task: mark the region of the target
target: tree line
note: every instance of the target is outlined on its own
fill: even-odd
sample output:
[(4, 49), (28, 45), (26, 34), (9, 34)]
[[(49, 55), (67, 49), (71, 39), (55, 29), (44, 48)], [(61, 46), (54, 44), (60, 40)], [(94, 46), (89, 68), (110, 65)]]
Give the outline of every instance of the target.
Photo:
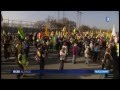
[[(50, 31), (55, 30), (55, 31), (58, 30), (59, 31), (63, 29), (63, 27), (66, 27), (68, 31), (71, 31), (69, 32), (73, 31), (74, 28), (76, 28), (76, 22), (68, 19), (69, 18), (63, 18), (58, 20), (53, 18), (54, 17), (49, 16), (49, 17), (42, 21), (43, 20), (39, 20), (35, 23), (34, 23), (33, 27), (35, 28), (31, 28), (23, 27), (25, 32), (35, 32), (44, 31), (46, 27), (47, 26)], [(81, 26), (77, 28), (77, 31), (84, 32), (89, 31), (93, 31), (93, 32), (101, 29), (97, 28), (98, 27), (92, 27), (85, 25), (79, 25)], [(11, 27), (5, 23), (3, 23), (2, 28), (3, 29), (6, 31), (16, 33), (17, 32), (17, 28), (15, 27)], [(102, 30), (104, 29), (100, 30), (106, 32), (108, 30)]]

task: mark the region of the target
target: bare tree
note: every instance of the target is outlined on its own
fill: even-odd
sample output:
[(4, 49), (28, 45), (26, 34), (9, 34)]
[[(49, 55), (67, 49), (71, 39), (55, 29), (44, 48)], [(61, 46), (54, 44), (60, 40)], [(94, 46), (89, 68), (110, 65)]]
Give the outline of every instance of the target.
[(34, 25), (35, 29), (36, 28), (42, 29), (45, 28), (45, 23), (46, 25), (45, 21), (37, 21)]
[(85, 25), (80, 26), (79, 28), (81, 32), (88, 31), (90, 30), (90, 27)]

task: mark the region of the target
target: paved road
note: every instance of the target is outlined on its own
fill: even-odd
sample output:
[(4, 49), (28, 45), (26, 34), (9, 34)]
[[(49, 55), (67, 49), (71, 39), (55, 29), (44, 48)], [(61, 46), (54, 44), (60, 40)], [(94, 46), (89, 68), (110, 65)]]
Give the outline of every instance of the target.
[[(74, 64), (71, 62), (72, 58), (71, 54), (69, 57), (68, 55), (67, 61), (64, 65), (64, 69), (100, 69), (101, 67), (101, 62), (97, 63), (94, 63), (90, 61), (90, 62), (89, 66), (85, 64), (85, 63), (84, 59), (85, 60), (83, 56), (82, 57), (78, 57), (76, 61), (78, 63)], [(43, 76), (42, 75), (41, 79), (99, 79), (101, 78), (102, 80), (103, 76), (101, 75), (93, 74), (77, 75), (70, 75), (58, 74), (60, 75), (56, 74), (47, 74)], [(16, 79), (16, 75), (14, 74), (8, 74), (4, 72), (6, 70), (19, 69), (18, 65), (16, 65), (15, 61), (15, 57), (11, 57), (9, 61), (5, 61), (3, 55), (3, 51), (2, 49), (2, 53), (1, 60), (2, 60), (1, 65), (1, 74), (2, 72), (1, 77), (3, 79)], [(56, 56), (58, 55), (57, 52), (53, 52), (55, 53), (49, 53), (48, 58), (47, 60), (46, 58), (46, 62), (45, 69), (59, 69), (59, 58)], [(34, 59), (35, 51), (35, 47), (33, 46), (30, 47), (29, 60), (29, 65), (27, 69), (28, 70), (32, 70), (39, 69), (39, 66)], [(26, 74), (26, 76), (24, 77), (20, 77), (23, 79), (39, 79), (39, 75), (37, 74)]]

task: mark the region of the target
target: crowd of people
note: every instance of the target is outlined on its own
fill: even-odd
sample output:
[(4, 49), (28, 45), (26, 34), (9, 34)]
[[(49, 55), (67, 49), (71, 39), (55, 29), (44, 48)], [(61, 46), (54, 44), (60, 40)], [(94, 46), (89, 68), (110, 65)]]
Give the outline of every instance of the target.
[[(62, 70), (64, 69), (64, 64), (67, 60), (68, 55), (71, 55), (72, 53), (72, 63), (75, 64), (77, 59), (77, 57), (81, 57), (84, 56), (85, 58), (85, 63), (87, 66), (91, 62), (98, 63), (96, 62), (101, 61), (101, 57), (103, 59), (102, 62), (102, 69), (109, 69), (113, 68), (115, 73), (119, 71), (119, 36), (115, 37), (115, 36), (108, 37), (104, 32), (100, 34), (95, 32), (78, 32), (56, 31), (52, 31), (46, 34), (47, 33), (38, 32), (27, 34), (23, 37), (25, 38), (21, 38), (20, 34), (16, 34), (8, 33), (4, 32), (2, 35), (2, 43), (4, 50), (4, 56), (6, 60), (9, 60), (10, 56), (13, 55), (16, 57), (16, 61), (19, 66), (22, 70), (25, 70), (28, 64), (29, 60), (28, 56), (30, 47), (30, 45), (34, 45), (36, 47), (36, 51), (35, 60), (39, 63), (40, 67), (40, 69), (44, 70), (45, 63), (45, 59), (49, 58), (48, 57), (48, 54), (52, 52), (57, 51), (59, 55), (58, 55), (60, 62), (60, 64), (59, 69)], [(24, 74), (18, 74), (17, 77), (19, 78)], [(103, 50), (104, 52), (104, 53), (102, 52)], [(116, 79), (116, 74), (115, 77)]]

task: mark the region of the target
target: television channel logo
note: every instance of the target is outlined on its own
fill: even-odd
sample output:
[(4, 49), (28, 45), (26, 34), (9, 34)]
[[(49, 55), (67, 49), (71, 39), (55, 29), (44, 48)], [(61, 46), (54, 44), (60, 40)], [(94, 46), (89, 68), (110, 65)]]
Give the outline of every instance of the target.
[(94, 73), (97, 74), (109, 74), (109, 70), (94, 70)]

